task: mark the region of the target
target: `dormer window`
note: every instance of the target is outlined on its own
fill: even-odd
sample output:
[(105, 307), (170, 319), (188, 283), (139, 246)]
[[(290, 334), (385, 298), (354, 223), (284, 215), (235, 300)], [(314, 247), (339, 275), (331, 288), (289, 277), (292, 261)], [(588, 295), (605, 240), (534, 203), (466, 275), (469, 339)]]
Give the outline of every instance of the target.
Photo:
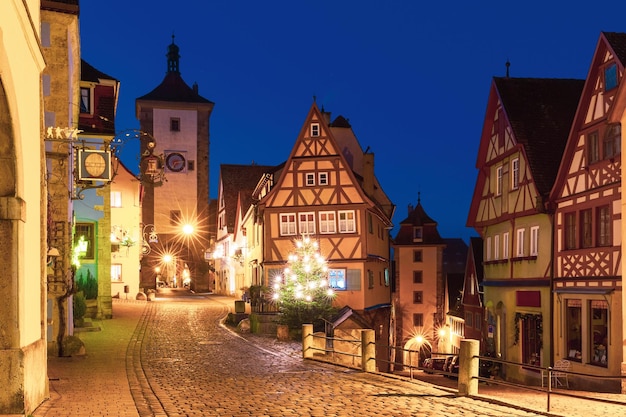
[(418, 227), (414, 227), (413, 232), (413, 241), (416, 242), (421, 242), (423, 239), (423, 227), (419, 226)]
[(310, 127), (311, 127), (311, 137), (319, 137), (320, 135), (320, 127), (319, 123), (312, 123)]
[(81, 87), (80, 90), (80, 96), (81, 94), (80, 103), (80, 113), (87, 114), (91, 114), (92, 105), (91, 102), (91, 89), (87, 87)]

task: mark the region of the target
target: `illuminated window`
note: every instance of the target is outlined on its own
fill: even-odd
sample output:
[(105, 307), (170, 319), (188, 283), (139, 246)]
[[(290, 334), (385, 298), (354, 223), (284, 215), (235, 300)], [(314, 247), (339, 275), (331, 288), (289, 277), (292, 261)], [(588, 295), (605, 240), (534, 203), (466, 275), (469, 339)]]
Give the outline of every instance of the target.
[(328, 271), (329, 287), (338, 290), (346, 290), (347, 288), (346, 269), (329, 269)]
[(122, 280), (122, 265), (120, 264), (111, 264), (111, 281), (117, 282), (121, 282)]
[(592, 300), (589, 302), (590, 306), (590, 327), (589, 332), (591, 344), (591, 364), (601, 366), (607, 367), (608, 361), (608, 304), (605, 300)]
[(280, 214), (280, 234), (283, 236), (292, 235), (296, 235), (296, 217), (294, 213), (290, 213), (286, 214)]
[(110, 205), (114, 208), (121, 208), (122, 206), (122, 195), (121, 191), (111, 191), (110, 197), (111, 199)]
[(95, 228), (93, 223), (76, 223), (75, 227), (74, 244), (77, 247), (81, 247), (80, 256), (85, 259), (94, 259), (94, 251), (95, 237), (94, 232)]
[(566, 314), (567, 338), (567, 358), (573, 360), (578, 361), (582, 361), (582, 302), (578, 299), (568, 299), (566, 304), (567, 306)]

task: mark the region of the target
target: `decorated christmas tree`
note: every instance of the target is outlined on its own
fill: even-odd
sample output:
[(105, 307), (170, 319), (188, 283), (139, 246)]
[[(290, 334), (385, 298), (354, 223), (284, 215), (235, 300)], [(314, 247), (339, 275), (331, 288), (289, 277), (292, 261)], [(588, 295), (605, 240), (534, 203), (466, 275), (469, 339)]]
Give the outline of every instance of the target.
[(333, 291), (328, 284), (328, 269), (326, 260), (320, 255), (318, 242), (308, 237), (304, 237), (295, 241), (295, 251), (289, 255), (287, 265), (281, 274), (274, 277), (274, 300), (279, 304), (281, 315), (280, 323), (288, 325), (292, 329), (300, 329), (303, 324), (314, 324), (315, 327), (323, 325), (323, 320), (329, 320), (336, 311), (332, 306), (332, 301), (335, 295)]

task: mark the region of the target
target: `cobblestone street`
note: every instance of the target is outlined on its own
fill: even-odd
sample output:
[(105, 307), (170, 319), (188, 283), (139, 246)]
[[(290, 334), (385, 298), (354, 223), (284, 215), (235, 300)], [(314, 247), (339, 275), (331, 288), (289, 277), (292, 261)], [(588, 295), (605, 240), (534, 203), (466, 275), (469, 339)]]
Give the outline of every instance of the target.
[[(170, 295), (160, 294), (154, 302), (118, 301), (114, 302), (114, 319), (97, 322), (103, 331), (79, 334), (85, 343), (87, 355), (67, 358), (49, 358), (50, 398), (37, 409), (33, 416), (117, 416), (121, 417), (150, 416), (378, 416), (528, 416), (547, 415), (590, 416), (602, 409), (602, 415), (613, 415), (624, 407), (589, 402), (581, 409), (561, 406), (555, 415), (541, 412), (545, 400), (541, 396), (525, 397), (523, 391), (496, 391), (488, 394), (490, 398), (470, 398), (456, 396), (455, 390), (417, 380), (361, 371), (303, 359), (299, 343), (278, 341), (273, 337), (246, 334), (241, 335), (220, 324), (235, 302), (232, 298), (213, 295), (198, 295), (174, 291)], [(507, 405), (518, 402), (519, 406)]]

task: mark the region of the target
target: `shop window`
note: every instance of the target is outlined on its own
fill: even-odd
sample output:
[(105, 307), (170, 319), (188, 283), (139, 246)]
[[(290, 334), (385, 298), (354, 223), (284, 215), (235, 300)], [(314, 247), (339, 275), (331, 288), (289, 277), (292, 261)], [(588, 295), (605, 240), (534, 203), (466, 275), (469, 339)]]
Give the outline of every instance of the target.
[(567, 341), (566, 339), (567, 347), (567, 353), (568, 359), (580, 362), (582, 359), (582, 302), (578, 299), (567, 299), (566, 310)]
[(606, 367), (608, 362), (607, 360), (608, 356), (608, 303), (603, 300), (590, 300), (590, 323), (591, 327), (590, 331), (591, 339), (591, 351), (592, 355), (591, 360), (591, 364)]

